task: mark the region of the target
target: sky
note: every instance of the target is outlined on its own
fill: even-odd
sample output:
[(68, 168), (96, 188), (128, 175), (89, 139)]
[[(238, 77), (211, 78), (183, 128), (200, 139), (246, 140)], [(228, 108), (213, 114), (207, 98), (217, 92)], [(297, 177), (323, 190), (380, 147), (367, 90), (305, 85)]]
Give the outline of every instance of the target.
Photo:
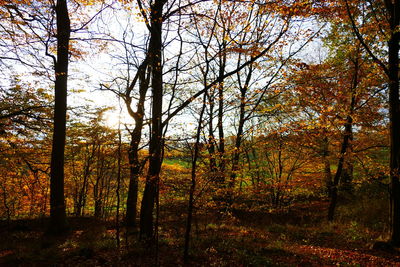
[[(85, 31), (77, 32), (72, 35), (74, 45), (85, 52), (82, 57), (77, 59), (73, 57), (71, 59), (69, 75), (69, 92), (68, 103), (71, 108), (87, 105), (94, 107), (100, 107), (111, 106), (115, 108), (105, 113), (105, 123), (112, 128), (117, 128), (119, 120), (123, 124), (132, 125), (133, 120), (127, 113), (123, 101), (121, 101), (121, 105), (118, 104), (118, 99), (115, 94), (98, 90), (101, 83), (107, 83), (118, 77), (126, 77), (127, 74), (126, 55), (124, 55), (124, 45), (115, 41), (101, 42), (89, 42), (76, 39), (82, 39), (95, 38), (123, 40), (138, 47), (142, 46), (145, 42), (144, 36), (147, 32), (144, 22), (137, 18), (137, 10), (133, 8), (129, 11), (119, 10), (118, 3), (114, 3), (113, 9), (109, 9), (96, 16), (91, 22), (88, 27), (89, 34)], [(196, 116), (191, 116), (191, 112), (187, 112), (175, 118), (172, 122), (174, 127), (170, 127), (171, 135), (194, 133), (196, 126)], [(304, 57), (305, 61), (311, 61), (318, 60), (319, 55), (325, 53), (317, 51), (321, 48), (321, 43), (317, 40), (308, 45), (298, 56)], [(72, 14), (73, 25), (83, 25), (85, 22), (78, 18), (79, 14)], [(94, 14), (99, 10), (99, 6), (94, 5), (88, 9), (90, 12), (86, 14), (86, 19)], [(166, 50), (170, 53), (174, 53), (179, 49), (173, 41)], [(135, 55), (143, 59), (143, 55), (139, 51), (136, 55), (131, 54), (129, 60), (133, 60)], [(109, 44), (103, 51), (98, 48), (106, 43)], [(131, 68), (130, 76), (133, 76), (135, 69)], [(51, 87), (51, 80), (44, 83)], [(16, 72), (24, 72), (23, 67)], [(146, 109), (150, 110), (149, 103), (147, 103)], [(39, 50), (39, 53), (43, 54), (43, 50)], [(130, 63), (139, 63), (131, 61)], [(171, 38), (175, 37), (170, 34)]]

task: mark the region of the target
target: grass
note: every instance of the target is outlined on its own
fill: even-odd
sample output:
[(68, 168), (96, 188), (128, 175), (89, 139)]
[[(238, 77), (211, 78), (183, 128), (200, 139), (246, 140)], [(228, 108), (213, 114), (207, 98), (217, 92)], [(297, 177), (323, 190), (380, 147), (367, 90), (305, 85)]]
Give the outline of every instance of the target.
[(170, 165), (178, 165), (184, 168), (191, 168), (191, 161), (187, 159), (175, 158), (166, 158), (163, 160), (163, 164)]

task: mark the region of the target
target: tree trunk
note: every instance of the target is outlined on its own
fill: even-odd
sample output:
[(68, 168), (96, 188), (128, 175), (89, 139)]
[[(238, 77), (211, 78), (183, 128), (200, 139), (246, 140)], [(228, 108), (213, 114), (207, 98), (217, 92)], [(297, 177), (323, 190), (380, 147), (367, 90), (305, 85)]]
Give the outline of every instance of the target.
[[(130, 178), (128, 190), (127, 204), (126, 219), (126, 225), (128, 228), (132, 228), (136, 227), (137, 204), (138, 192), (138, 183), (140, 172), (141, 174), (142, 165), (139, 159), (139, 146), (141, 139), (142, 130), (143, 126), (144, 110), (144, 105), (147, 91), (148, 91), (149, 80), (146, 76), (147, 62), (144, 62), (139, 68), (138, 72), (139, 82), (139, 100), (137, 106), (137, 112), (131, 114), (135, 120), (135, 127), (131, 135), (130, 149), (129, 149), (128, 153), (130, 168)], [(130, 107), (130, 102), (125, 104)]]
[(146, 178), (146, 182), (141, 205), (140, 222), (140, 238), (150, 239), (153, 238), (153, 213), (155, 201), (158, 189), (159, 176), (161, 168), (162, 154), (162, 111), (163, 95), (162, 62), (161, 58), (162, 42), (162, 28), (163, 18), (162, 13), (165, 2), (164, 0), (155, 0), (153, 5), (151, 7), (151, 14), (150, 18), (151, 22), (151, 33), (149, 45), (149, 55), (151, 72), (152, 96), (152, 110), (151, 129), (149, 149), (150, 158), (149, 161), (149, 169)]
[(140, 169), (140, 164), (138, 152), (138, 146), (140, 141), (141, 129), (141, 125), (139, 131), (135, 131), (137, 127), (136, 123), (131, 139), (130, 148), (128, 153), (130, 168), (130, 177), (128, 191), (127, 202), (126, 204), (127, 206), (125, 222), (128, 228), (134, 228), (136, 225), (137, 204), (138, 192), (138, 181), (140, 173), (141, 167)]
[(223, 119), (223, 106), (224, 102), (223, 97), (223, 87), (222, 83), (221, 83), (218, 88), (218, 96), (219, 100), (218, 113), (218, 123), (217, 121), (218, 135), (219, 138), (218, 143), (218, 153), (220, 161), (219, 160), (218, 171), (218, 176), (216, 177), (217, 183), (221, 184), (222, 186), (225, 182), (225, 174), (224, 176), (226, 166), (225, 157), (225, 140), (224, 136)]
[(117, 159), (117, 179), (116, 196), (117, 200), (116, 207), (116, 218), (115, 216), (116, 224), (116, 239), (117, 247), (119, 250), (120, 246), (120, 222), (119, 218), (120, 212), (120, 196), (121, 178), (121, 174), (122, 146), (122, 139), (120, 126), (121, 124), (120, 119), (118, 122), (118, 138)]
[[(212, 96), (208, 91), (205, 93), (208, 97), (209, 101), (209, 116), (210, 114), (209, 120), (208, 133), (209, 131), (208, 142), (208, 151), (210, 156), (210, 160), (209, 167), (210, 165), (210, 170), (214, 178), (217, 172), (217, 168), (215, 150), (215, 143), (214, 128), (213, 123), (214, 103), (214, 93)], [(206, 76), (204, 79), (206, 80)]]
[(390, 241), (391, 245), (398, 247), (400, 246), (400, 171), (400, 111), (399, 88), (399, 51), (400, 33), (398, 29), (400, 25), (400, 0), (388, 1), (384, 1), (386, 14), (385, 14), (390, 26), (390, 38), (388, 42), (388, 65), (387, 65), (376, 57), (368, 46), (364, 41), (355, 23), (355, 21), (351, 13), (349, 5), (346, 0), (347, 12), (351, 21), (353, 29), (358, 38), (368, 53), (380, 67), (382, 67), (388, 77), (389, 87), (389, 110), (390, 132), (389, 136), (390, 142), (390, 216)]
[[(217, 182), (222, 186), (225, 182), (225, 171), (226, 167), (225, 148), (225, 142), (223, 122), (224, 108), (224, 83), (222, 79), (218, 86), (218, 119), (217, 124), (219, 141), (218, 146), (218, 151), (220, 159), (218, 169), (218, 173)], [(225, 73), (226, 60), (225, 47), (226, 45), (224, 41), (220, 50), (223, 52), (219, 59), (219, 65), (220, 63), (219, 72), (219, 77), (223, 77)]]
[(351, 145), (350, 142), (352, 137), (353, 115), (355, 106), (356, 98), (356, 91), (358, 84), (358, 80), (359, 64), (358, 60), (359, 54), (357, 54), (354, 63), (354, 71), (353, 82), (351, 86), (351, 100), (349, 110), (346, 119), (343, 140), (342, 142), (339, 159), (337, 169), (330, 190), (330, 204), (328, 210), (328, 221), (333, 221), (335, 209), (337, 204), (338, 192), (338, 186), (344, 170), (346, 155)]
[(235, 145), (234, 149), (233, 154), (231, 169), (229, 184), (228, 199), (229, 204), (232, 205), (234, 200), (234, 190), (236, 182), (237, 174), (239, 170), (239, 162), (241, 151), (240, 152), (241, 146), (244, 126), (245, 120), (245, 99), (246, 89), (241, 89), (240, 105), (240, 109), (238, 131), (236, 136)]
[(196, 133), (196, 138), (193, 157), (192, 159), (191, 180), (191, 185), (189, 193), (188, 211), (186, 229), (185, 233), (184, 256), (184, 262), (186, 265), (189, 261), (190, 234), (192, 225), (192, 221), (194, 209), (194, 195), (196, 188), (196, 173), (197, 161), (199, 154), (199, 148), (200, 138), (202, 126), (203, 117), (205, 109), (207, 94), (204, 94), (203, 105), (200, 114), (198, 126)]
[[(353, 173), (354, 169), (353, 162), (351, 158), (352, 157), (348, 157), (345, 162), (342, 173), (342, 177), (340, 179), (341, 186), (340, 186), (342, 191), (346, 192), (350, 196), (352, 195), (353, 191), (353, 183), (352, 185), (353, 177)], [(351, 154), (352, 150), (351, 144), (348, 149), (348, 150)], [(349, 139), (352, 140), (352, 138)]]
[(239, 83), (240, 94), (239, 117), (238, 131), (236, 137), (234, 152), (232, 163), (230, 182), (229, 187), (233, 190), (235, 185), (238, 169), (239, 171), (239, 162), (241, 151), (240, 152), (243, 137), (244, 129), (244, 125), (246, 121), (245, 115), (246, 99), (246, 95), (250, 82), (253, 70), (252, 65), (250, 65), (248, 73), (247, 73), (245, 82), (243, 86), (241, 85), (240, 74), (237, 74)]
[(97, 151), (97, 168), (96, 166), (97, 172), (94, 186), (93, 187), (94, 209), (94, 216), (97, 218), (101, 218), (102, 214), (103, 206), (103, 202), (102, 198), (103, 193), (104, 173), (104, 162), (105, 160), (103, 155), (102, 157), (102, 150), (100, 145)]
[[(352, 116), (352, 112), (347, 116), (345, 126), (344, 134), (340, 152), (340, 158), (339, 156), (338, 166), (330, 190), (330, 203), (328, 211), (328, 220), (333, 222), (335, 207), (336, 209), (338, 194), (338, 187), (340, 180), (342, 176), (345, 163), (346, 152), (348, 151), (352, 129), (352, 125), (353, 121)], [(351, 110), (355, 109), (354, 108), (354, 101), (355, 97), (353, 95), (351, 107), (352, 105)]]
[(50, 185), (50, 220), (49, 231), (55, 234), (63, 232), (67, 229), (66, 216), (66, 210), (64, 198), (64, 156), (66, 133), (66, 120), (67, 98), (67, 84), (68, 72), (70, 31), (71, 33), (70, 23), (66, 0), (58, 0), (55, 7), (57, 23), (57, 56), (55, 64), (55, 95), (54, 118), (54, 125), (52, 147), (51, 162)]
[(400, 176), (400, 114), (399, 87), (399, 49), (400, 33), (398, 30), (400, 19), (400, 2), (397, 0), (392, 5), (387, 6), (390, 16), (391, 37), (388, 42), (389, 62), (388, 70), (389, 78), (389, 106), (390, 128), (390, 209), (391, 222), (390, 227), (390, 241), (393, 246), (400, 247), (400, 184), (399, 180)]

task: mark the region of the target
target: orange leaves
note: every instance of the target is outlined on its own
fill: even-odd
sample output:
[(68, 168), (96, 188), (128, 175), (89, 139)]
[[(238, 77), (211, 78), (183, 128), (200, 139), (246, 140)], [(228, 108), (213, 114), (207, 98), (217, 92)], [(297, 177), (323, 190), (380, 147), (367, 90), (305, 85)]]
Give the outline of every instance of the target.
[(379, 256), (371, 255), (368, 253), (364, 253), (361, 251), (331, 248), (319, 246), (306, 245), (296, 246), (290, 246), (290, 251), (299, 255), (305, 255), (315, 257), (329, 261), (329, 266), (353, 265), (356, 266), (398, 266), (398, 262), (395, 260), (389, 259)]
[(278, 1), (271, 3), (266, 4), (264, 8), (269, 11), (273, 11), (277, 12), (283, 16), (290, 16), (288, 17), (297, 16), (303, 17), (318, 16), (324, 16), (328, 15), (332, 16), (333, 9), (337, 8), (337, 4), (332, 1), (324, 1), (326, 0), (319, 1), (302, 0), (298, 1)]
[[(77, 41), (71, 40), (69, 44), (69, 52), (71, 55), (72, 56), (77, 59), (81, 59), (85, 56), (89, 54), (89, 51), (85, 50), (83, 50), (80, 46), (80, 45)], [(102, 47), (100, 44), (99, 48), (101, 49), (99, 50), (104, 49), (104, 44)]]
[(95, 0), (78, 0), (77, 2), (86, 6), (91, 6), (99, 2)]
[(15, 4), (16, 5), (21, 4), (30, 5), (32, 4), (32, 0), (10, 0), (12, 1), (8, 0), (0, 0), (0, 6), (9, 5)]

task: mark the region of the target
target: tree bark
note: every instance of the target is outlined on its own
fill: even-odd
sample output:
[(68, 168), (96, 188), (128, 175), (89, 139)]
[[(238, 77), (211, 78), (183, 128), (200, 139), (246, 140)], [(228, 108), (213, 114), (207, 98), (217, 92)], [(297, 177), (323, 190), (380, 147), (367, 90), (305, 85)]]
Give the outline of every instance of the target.
[(126, 217), (125, 220), (126, 227), (131, 228), (136, 227), (137, 203), (138, 193), (138, 183), (139, 177), (141, 170), (141, 164), (139, 158), (138, 152), (138, 148), (141, 137), (142, 125), (144, 123), (136, 123), (135, 128), (132, 133), (131, 137), (130, 148), (128, 154), (129, 161), (130, 167), (130, 177), (128, 189)]
[[(142, 168), (142, 164), (139, 159), (139, 146), (141, 139), (142, 130), (143, 126), (144, 110), (144, 105), (150, 79), (146, 78), (147, 60), (138, 68), (139, 86), (139, 100), (137, 104), (137, 111), (133, 113), (132, 111), (130, 112), (135, 121), (135, 127), (131, 134), (131, 138), (130, 147), (128, 153), (130, 168), (130, 178), (128, 190), (127, 204), (126, 219), (126, 225), (128, 228), (132, 228), (136, 227), (137, 204), (138, 194), (138, 184), (139, 176), (141, 172)], [(126, 104), (129, 110), (130, 106), (130, 101), (126, 102)], [(130, 98), (131, 100), (130, 96), (126, 96)]]
[[(220, 79), (222, 80), (218, 84), (218, 115), (217, 120), (218, 118), (217, 124), (219, 141), (218, 146), (218, 151), (220, 160), (218, 168), (218, 173), (217, 182), (221, 184), (221, 185), (225, 183), (225, 170), (226, 166), (225, 149), (225, 140), (223, 123), (224, 109), (224, 79)], [(226, 61), (226, 44), (223, 40), (220, 50), (222, 54), (219, 58), (219, 77), (223, 77), (225, 73)]]
[(57, 23), (57, 56), (55, 64), (55, 95), (54, 118), (54, 125), (52, 146), (51, 161), (50, 186), (50, 220), (49, 231), (55, 234), (64, 232), (67, 228), (66, 217), (66, 210), (64, 196), (64, 156), (66, 133), (66, 120), (67, 98), (67, 84), (68, 74), (69, 52), (69, 45), (71, 29), (66, 0), (58, 0), (55, 7)]
[(200, 147), (199, 149), (200, 138), (202, 126), (203, 117), (205, 109), (206, 104), (207, 94), (204, 94), (203, 105), (200, 114), (197, 131), (196, 132), (196, 138), (193, 156), (192, 160), (191, 179), (191, 184), (189, 194), (188, 211), (186, 229), (185, 233), (184, 256), (184, 262), (186, 265), (189, 261), (189, 255), (190, 237), (194, 208), (194, 195), (196, 188), (196, 173), (197, 161), (199, 154)]
[(238, 73), (238, 77), (240, 93), (239, 116), (238, 131), (236, 135), (235, 146), (232, 161), (232, 165), (230, 179), (229, 188), (233, 190), (235, 186), (236, 181), (237, 173), (239, 169), (239, 163), (241, 151), (241, 147), (243, 138), (244, 130), (244, 125), (246, 121), (245, 115), (246, 101), (246, 96), (252, 75), (253, 69), (250, 64), (249, 69), (245, 82), (242, 87), (240, 80), (240, 74)]
[(349, 4), (346, 0), (346, 4), (347, 12), (352, 24), (353, 30), (360, 42), (371, 57), (385, 72), (388, 78), (389, 86), (389, 110), (390, 132), (389, 136), (390, 142), (390, 189), (390, 216), (389, 220), (390, 228), (390, 244), (399, 248), (400, 244), (400, 169), (400, 119), (399, 81), (399, 52), (400, 32), (397, 30), (400, 25), (400, 0), (384, 0), (385, 7), (387, 15), (385, 14), (390, 26), (390, 37), (388, 41), (388, 65), (382, 61), (373, 53), (361, 34), (351, 13)]
[(390, 128), (390, 210), (391, 221), (390, 228), (390, 241), (393, 246), (400, 247), (400, 184), (399, 180), (400, 176), (400, 114), (399, 87), (399, 49), (400, 33), (398, 30), (400, 23), (400, 2), (396, 0), (392, 5), (392, 1), (386, 1), (387, 9), (390, 14), (390, 21), (391, 35), (388, 43), (389, 63), (388, 67), (389, 85), (389, 106)]
[(349, 150), (351, 138), (352, 138), (353, 116), (354, 111), (356, 102), (356, 91), (358, 84), (359, 60), (358, 62), (359, 53), (355, 56), (357, 57), (354, 61), (354, 74), (352, 83), (351, 88), (351, 98), (349, 110), (346, 119), (344, 132), (337, 169), (331, 186), (329, 191), (330, 195), (330, 204), (328, 210), (328, 221), (333, 221), (335, 209), (337, 204), (338, 194), (338, 186), (341, 178), (343, 174), (346, 161), (346, 154)]
[(351, 130), (352, 124), (352, 119), (351, 115), (348, 115), (346, 121), (345, 129), (344, 131), (344, 135), (341, 147), (339, 160), (338, 162), (338, 166), (331, 186), (329, 191), (330, 193), (330, 203), (328, 211), (328, 221), (333, 221), (334, 217), (334, 214), (337, 203), (338, 193), (338, 187), (340, 180), (341, 175), (342, 177), (344, 162), (345, 164), (345, 154), (348, 148), (349, 144), (349, 138), (350, 140), (349, 134)]
[[(207, 90), (206, 94), (209, 100), (209, 120), (208, 125), (209, 123), (208, 130), (209, 135), (208, 138), (208, 151), (210, 156), (210, 160), (209, 164), (211, 173), (213, 173), (212, 174), (214, 178), (216, 174), (218, 169), (217, 168), (215, 150), (215, 144), (214, 127), (213, 123), (214, 103), (214, 94), (210, 94)], [(206, 76), (204, 79), (206, 80)]]
[(149, 149), (150, 158), (149, 159), (149, 167), (141, 205), (140, 222), (140, 238), (148, 239), (152, 239), (154, 231), (153, 226), (153, 216), (154, 206), (158, 190), (159, 176), (161, 168), (162, 158), (162, 137), (163, 133), (162, 120), (163, 89), (162, 68), (162, 29), (163, 17), (162, 15), (165, 2), (164, 0), (155, 0), (151, 7), (151, 13), (150, 17), (151, 23), (151, 29), (149, 47), (149, 67), (151, 68), (152, 100), (152, 110), (151, 129)]

